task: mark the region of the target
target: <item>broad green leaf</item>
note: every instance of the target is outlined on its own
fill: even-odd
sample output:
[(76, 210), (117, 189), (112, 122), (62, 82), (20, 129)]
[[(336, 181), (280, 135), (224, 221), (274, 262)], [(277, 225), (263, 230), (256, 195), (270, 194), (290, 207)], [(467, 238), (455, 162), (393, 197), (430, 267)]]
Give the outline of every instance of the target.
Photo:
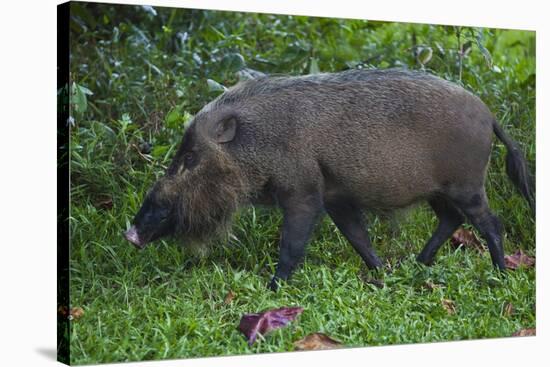
[(93, 92), (87, 88), (83, 86), (79, 85), (76, 86), (81, 90), (81, 92), (87, 95), (93, 95)]
[(221, 84), (212, 79), (207, 79), (207, 83), (209, 91), (224, 91), (228, 89)]
[(183, 119), (184, 116), (181, 113), (181, 106), (177, 106), (171, 110), (170, 111), (166, 116), (165, 121), (167, 127), (173, 129), (177, 128), (180, 124), (184, 122)]
[(71, 95), (70, 102), (73, 108), (77, 115), (82, 115), (87, 109), (87, 95), (92, 95), (93, 93), (87, 88), (83, 86), (77, 84), (74, 81), (71, 87)]
[(159, 159), (163, 158), (167, 151), (169, 150), (170, 146), (168, 145), (157, 145), (152, 149), (151, 154), (154, 158)]
[(476, 42), (478, 47), (482, 53), (485, 59), (487, 66), (491, 68), (493, 63), (492, 61), (492, 57), (489, 51), (484, 47), (483, 42), (483, 31), (479, 28), (476, 33)]
[(317, 58), (313, 57), (310, 60), (309, 74), (316, 74), (320, 73), (320, 68), (319, 70), (318, 62)]
[(221, 68), (225, 71), (231, 72), (235, 72), (240, 70), (244, 68), (246, 65), (244, 57), (240, 54), (238, 53), (230, 53), (225, 55), (222, 59), (220, 64)]

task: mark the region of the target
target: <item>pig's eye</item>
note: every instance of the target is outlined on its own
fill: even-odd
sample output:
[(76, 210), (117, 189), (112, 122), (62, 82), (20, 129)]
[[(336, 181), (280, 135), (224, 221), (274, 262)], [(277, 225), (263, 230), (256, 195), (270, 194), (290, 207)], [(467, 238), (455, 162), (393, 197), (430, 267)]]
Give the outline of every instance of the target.
[(170, 212), (170, 210), (166, 208), (159, 208), (158, 211), (158, 216), (160, 220), (164, 220), (169, 216)]
[(183, 159), (184, 164), (185, 168), (189, 168), (193, 166), (195, 159), (195, 155), (192, 153), (194, 152), (188, 152), (184, 154)]

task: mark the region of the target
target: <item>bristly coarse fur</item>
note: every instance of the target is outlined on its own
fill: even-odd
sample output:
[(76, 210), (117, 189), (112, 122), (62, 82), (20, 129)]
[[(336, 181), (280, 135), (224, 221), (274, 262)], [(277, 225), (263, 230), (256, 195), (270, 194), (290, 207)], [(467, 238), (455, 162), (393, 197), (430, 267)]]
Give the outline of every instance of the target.
[(230, 227), (234, 214), (243, 203), (247, 201), (247, 185), (245, 178), (240, 169), (225, 152), (213, 145), (208, 150), (208, 156), (203, 158), (209, 164), (199, 166), (192, 170), (186, 170), (176, 175), (164, 177), (163, 196), (172, 198), (172, 202), (175, 206), (176, 218), (176, 236), (184, 238), (185, 242), (189, 243), (205, 245), (226, 234)]

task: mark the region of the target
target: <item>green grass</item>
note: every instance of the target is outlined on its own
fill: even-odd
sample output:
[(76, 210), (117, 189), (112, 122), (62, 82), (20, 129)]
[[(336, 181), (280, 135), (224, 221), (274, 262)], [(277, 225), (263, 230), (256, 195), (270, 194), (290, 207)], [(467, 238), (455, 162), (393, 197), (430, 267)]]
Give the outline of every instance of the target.
[[(328, 220), (324, 222), (310, 246), (304, 266), (300, 267), (290, 282), (274, 293), (267, 290), (266, 285), (273, 273), (277, 257), (278, 216), (256, 210), (245, 214), (236, 227), (235, 236), (240, 240), (213, 248), (207, 257), (192, 256), (172, 242), (163, 242), (139, 252), (123, 240), (117, 230), (98, 238), (97, 226), (103, 216), (99, 213), (85, 213), (91, 220), (86, 224), (75, 224), (77, 234), (73, 241), (81, 244), (79, 253), (74, 253), (71, 282), (73, 304), (84, 307), (85, 316), (72, 324), (72, 354), (74, 363), (83, 363), (222, 355), (293, 350), (292, 342), (312, 332), (323, 332), (341, 341), (347, 346), (364, 346), (509, 336), (518, 329), (535, 326), (535, 272), (531, 269), (520, 269), (501, 277), (493, 269), (487, 252), (481, 256), (474, 251), (444, 247), (434, 266), (429, 268), (416, 263), (413, 255), (418, 253), (434, 225), (432, 215), (426, 210), (417, 210), (394, 238), (378, 223), (371, 230), (376, 249), (389, 263), (390, 270), (376, 274), (367, 271), (360, 259)], [(243, 314), (277, 307), (299, 305), (306, 309), (298, 320), (285, 329), (276, 331), (250, 348), (236, 327)], [(441, 299), (452, 299), (456, 304), (456, 314), (450, 316), (441, 305)], [(364, 281), (372, 277), (382, 280), (386, 286), (380, 289)], [(224, 297), (230, 289), (237, 295), (232, 303), (224, 305)], [(512, 316), (503, 315), (503, 308), (511, 302), (516, 310)], [(425, 287), (427, 281), (442, 287), (430, 290)], [(80, 236), (92, 237), (95, 232), (93, 240), (82, 240)], [(516, 247), (508, 242), (506, 248)]]
[[(219, 91), (209, 90), (206, 78), (229, 86), (237, 81), (233, 63), (241, 54), (248, 67), (271, 73), (301, 74), (315, 71), (314, 58), (321, 71), (334, 71), (363, 64), (367, 67), (405, 66), (421, 68), (410, 52), (413, 32), (418, 43), (434, 48), (434, 57), (425, 67), (431, 72), (460, 83), (483, 98), (507, 130), (520, 143), (534, 169), (535, 154), (534, 33), (484, 29), (482, 42), (497, 69), (488, 64), (470, 29), (461, 29), (462, 43), (471, 39), (472, 49), (458, 70), (455, 28), (448, 27), (247, 14), (187, 11), (156, 8), (157, 16), (148, 15), (138, 7), (74, 5), (71, 27), (71, 79), (94, 94), (76, 91), (72, 99), (74, 123), (71, 133), (71, 306), (84, 308), (84, 317), (71, 321), (71, 363), (78, 364), (288, 351), (293, 349), (293, 342), (312, 332), (324, 332), (349, 347), (503, 337), (523, 328), (535, 327), (535, 269), (522, 268), (500, 276), (492, 267), (489, 254), (443, 246), (433, 267), (420, 266), (415, 259), (436, 226), (435, 216), (424, 206), (411, 209), (396, 222), (369, 215), (370, 233), (375, 249), (387, 264), (385, 271), (369, 272), (348, 243), (327, 218), (317, 227), (305, 260), (288, 283), (275, 294), (266, 288), (277, 264), (280, 214), (276, 209), (248, 208), (239, 213), (228, 242), (214, 244), (207, 254), (199, 255), (174, 240), (159, 241), (139, 252), (121, 237), (139, 206), (144, 194), (168, 163), (183, 133), (183, 124)], [(504, 172), (504, 147), (499, 142), (494, 148), (487, 186), (490, 204), (505, 226), (505, 250), (508, 254), (520, 248), (533, 257), (535, 253), (535, 223), (524, 200), (515, 191)], [(306, 310), (286, 328), (274, 331), (250, 347), (237, 327), (242, 314), (285, 306), (302, 306)], [(442, 299), (454, 300), (457, 312), (449, 315), (441, 304)], [(153, 145), (150, 155), (137, 153), (144, 141)], [(192, 22), (193, 26), (183, 47), (178, 40)], [(380, 289), (364, 280), (372, 278), (382, 280), (385, 286)], [(229, 290), (237, 294), (231, 303), (223, 304)], [(508, 302), (515, 308), (510, 316), (503, 311)], [(425, 287), (426, 282), (442, 285), (432, 290)]]

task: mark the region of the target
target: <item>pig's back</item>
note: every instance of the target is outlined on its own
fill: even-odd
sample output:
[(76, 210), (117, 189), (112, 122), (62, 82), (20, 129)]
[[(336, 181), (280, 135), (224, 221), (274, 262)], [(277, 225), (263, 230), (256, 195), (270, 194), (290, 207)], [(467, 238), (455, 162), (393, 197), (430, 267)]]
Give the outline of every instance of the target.
[[(492, 115), (479, 99), (455, 84), (424, 73), (398, 70), (370, 71), (359, 71), (291, 78), (269, 78), (249, 82), (225, 96), (226, 101), (248, 101), (242, 112), (249, 117), (242, 131), (255, 146), (260, 155), (270, 155), (274, 160), (273, 172), (288, 168), (288, 161), (295, 160), (295, 167), (306, 161), (305, 165), (316, 164), (323, 177), (326, 195), (348, 195), (372, 208), (390, 209), (405, 206), (428, 196), (450, 184), (462, 184), (465, 168), (473, 173), (482, 172), (475, 177), (484, 177), (492, 136)], [(276, 161), (286, 161), (285, 166), (277, 166)]]

